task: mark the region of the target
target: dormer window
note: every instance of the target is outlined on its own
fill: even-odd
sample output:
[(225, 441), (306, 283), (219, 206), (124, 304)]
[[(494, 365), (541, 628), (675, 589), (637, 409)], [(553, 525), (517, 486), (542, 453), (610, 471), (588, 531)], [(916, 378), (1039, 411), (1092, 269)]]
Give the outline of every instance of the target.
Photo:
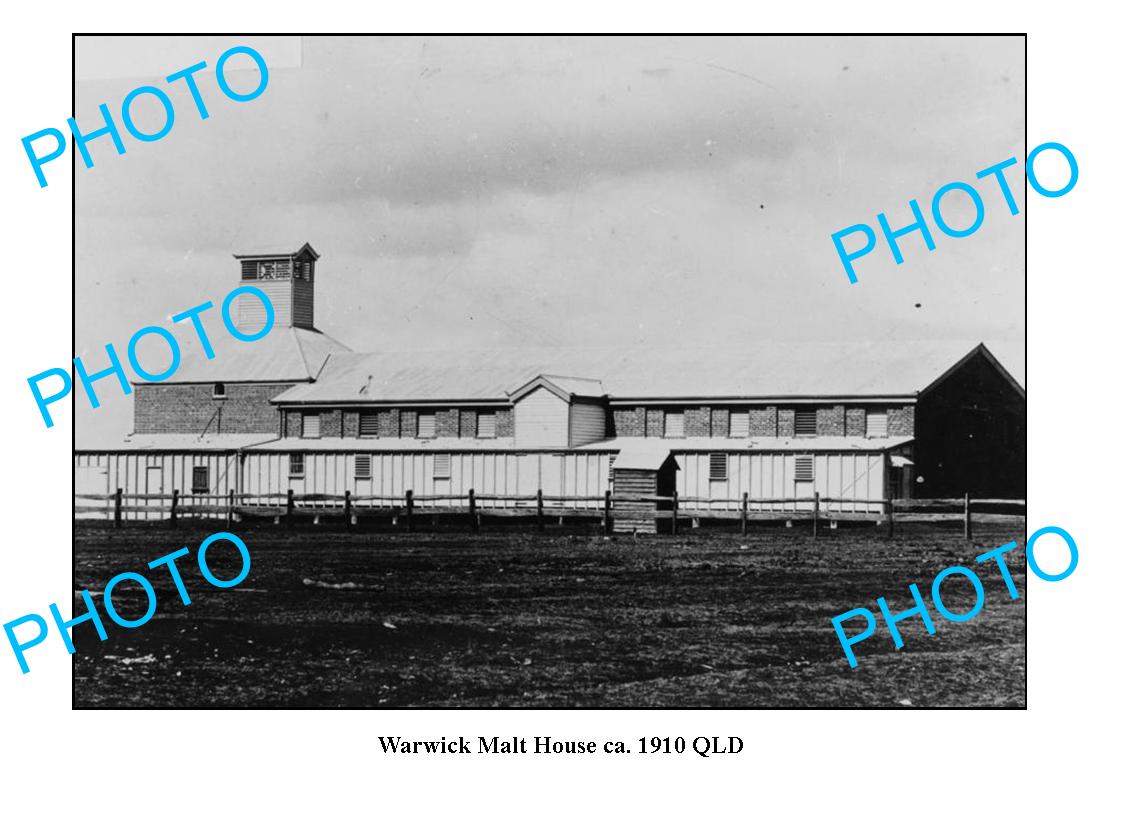
[(213, 399), (226, 399), (225, 383), (214, 383), (212, 394)]

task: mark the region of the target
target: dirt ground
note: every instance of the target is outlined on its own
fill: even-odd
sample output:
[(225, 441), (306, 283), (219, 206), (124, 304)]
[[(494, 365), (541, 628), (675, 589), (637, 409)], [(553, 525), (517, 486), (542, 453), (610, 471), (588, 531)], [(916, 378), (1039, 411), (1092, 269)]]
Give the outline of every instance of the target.
[[(73, 664), (76, 707), (747, 707), (960, 706), (1025, 707), (1025, 547), (1008, 559), (1022, 598), (1011, 600), (994, 565), (978, 567), (986, 592), (986, 606), (971, 622), (954, 623), (939, 617), (929, 602), (938, 633), (930, 637), (916, 616), (899, 624), (906, 647), (897, 652), (882, 622), (872, 638), (855, 646), (859, 668), (849, 669), (830, 618), (860, 605), (874, 610), (880, 594), (896, 612), (912, 605), (906, 585), (915, 581), (927, 598), (937, 572), (1014, 539), (1024, 545), (1024, 531), (984, 527), (967, 543), (957, 529), (910, 526), (891, 540), (875, 528), (829, 531), (814, 540), (802, 529), (769, 528), (740, 533), (705, 530), (643, 538), (525, 532), (358, 532), (327, 526), (286, 529), (265, 525), (236, 528), (252, 553), (252, 572), (236, 589), (218, 589), (204, 582), (194, 558), (202, 538), (221, 527), (128, 525), (122, 530), (80, 522), (75, 529), (76, 587), (99, 593), (112, 576), (125, 570), (149, 574), (145, 563), (186, 545), (192, 555), (179, 561), (192, 604), (184, 608), (165, 568), (150, 571), (159, 599), (155, 618), (136, 630), (122, 629), (105, 618), (110, 639), (100, 643), (91, 624), (76, 626)], [(125, 617), (140, 617), (146, 600), (142, 589), (128, 581), (114, 591), (114, 604)], [(947, 607), (963, 613), (975, 600), (966, 579), (951, 578), (941, 590)], [(208, 557), (216, 576), (233, 577), (240, 567), (234, 549), (218, 543)]]

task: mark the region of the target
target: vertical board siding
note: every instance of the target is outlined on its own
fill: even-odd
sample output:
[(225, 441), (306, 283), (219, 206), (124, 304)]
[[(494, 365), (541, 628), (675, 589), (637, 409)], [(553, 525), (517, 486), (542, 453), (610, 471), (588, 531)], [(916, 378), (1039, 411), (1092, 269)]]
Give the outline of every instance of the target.
[[(589, 497), (577, 500), (547, 499), (547, 506), (597, 510), (608, 487), (608, 451), (523, 452), (450, 452), (450, 479), (434, 479), (434, 453), (427, 452), (371, 452), (371, 479), (355, 479), (355, 452), (305, 452), (305, 477), (289, 478), (289, 453), (259, 452), (233, 453), (119, 453), (75, 455), (75, 493), (112, 495), (119, 486), (125, 494), (180, 491), (183, 508), (201, 504), (224, 504), (229, 490), (256, 496), (275, 494), (270, 498), (239, 499), (253, 505), (284, 506), (286, 491), (341, 497), (348, 489), (361, 506), (388, 508), (401, 505), (409, 488), (423, 505), (466, 507), (468, 490), (495, 498), (479, 499), (480, 509), (534, 506), (538, 489), (546, 496)], [(709, 453), (676, 453), (676, 486), (683, 510), (739, 510), (743, 493), (749, 494), (749, 511), (811, 510), (814, 491), (824, 499), (822, 509), (836, 512), (881, 513), (881, 506), (856, 500), (882, 500), (885, 496), (885, 455), (879, 452), (814, 453), (814, 481), (797, 485), (794, 479), (795, 454), (729, 451), (726, 480), (709, 480)], [(122, 517), (129, 520), (166, 518), (168, 499), (125, 499), (127, 505), (161, 505), (161, 512), (126, 511)], [(207, 466), (209, 494), (192, 495), (193, 467)], [(112, 517), (112, 500), (76, 500), (76, 506), (101, 508), (104, 515), (83, 513), (82, 518)], [(302, 502), (309, 507), (338, 507), (341, 498)], [(613, 486), (616, 492), (655, 492), (625, 487), (630, 478)], [(790, 499), (782, 504), (761, 504), (753, 499)], [(699, 498), (720, 500), (712, 502), (690, 501)], [(222, 516), (223, 511), (211, 511), (208, 516)]]

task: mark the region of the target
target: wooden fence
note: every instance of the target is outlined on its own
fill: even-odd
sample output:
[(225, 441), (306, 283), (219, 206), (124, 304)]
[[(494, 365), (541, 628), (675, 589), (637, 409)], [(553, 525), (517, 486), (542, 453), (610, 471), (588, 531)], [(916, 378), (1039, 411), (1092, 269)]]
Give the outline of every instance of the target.
[[(813, 536), (817, 536), (821, 522), (866, 521), (885, 524), (890, 538), (899, 523), (962, 521), (963, 536), (970, 540), (975, 523), (1017, 523), (1025, 520), (1025, 500), (980, 498), (889, 500), (821, 497), (817, 492), (810, 498), (752, 498), (746, 493), (739, 499), (668, 496), (606, 492), (595, 496), (554, 496), (542, 494), (512, 495), (477, 494), (473, 489), (464, 495), (416, 495), (408, 489), (404, 496), (372, 495), (296, 494), (292, 491), (270, 494), (239, 494), (231, 490), (225, 495), (199, 494), (125, 494), (120, 488), (113, 494), (77, 494), (74, 514), (96, 514), (112, 518), (115, 527), (120, 527), (127, 514), (144, 514), (143, 520), (165, 520), (174, 527), (180, 518), (196, 516), (225, 518), (228, 526), (243, 518), (272, 517), (276, 523), (293, 523), (297, 517), (312, 517), (317, 524), (321, 517), (338, 516), (353, 524), (362, 516), (386, 516), (412, 533), (418, 516), (467, 514), (471, 529), (478, 530), (484, 517), (535, 517), (538, 529), (544, 529), (546, 517), (562, 519), (568, 516), (595, 518), (605, 531), (612, 531), (614, 517), (625, 519), (614, 512), (616, 502), (649, 502), (652, 509), (643, 513), (643, 518), (669, 520), (670, 532), (677, 533), (684, 522), (696, 526), (704, 519), (739, 520), (741, 533), (746, 533), (749, 521), (810, 521)], [(979, 507), (1021, 509), (1021, 513), (978, 512)], [(709, 510), (681, 509), (683, 503), (710, 504)], [(78, 500), (102, 503), (98, 505), (78, 505)], [(626, 518), (635, 519), (634, 510)]]

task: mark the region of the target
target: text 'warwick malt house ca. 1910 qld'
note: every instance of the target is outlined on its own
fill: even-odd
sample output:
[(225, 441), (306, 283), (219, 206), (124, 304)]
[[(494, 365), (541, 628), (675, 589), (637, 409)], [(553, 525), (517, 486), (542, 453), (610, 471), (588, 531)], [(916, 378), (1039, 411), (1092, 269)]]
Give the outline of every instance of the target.
[[(263, 288), (275, 305), (276, 325), (262, 341), (216, 348), (215, 359), (184, 353), (184, 364), (169, 382), (135, 384), (134, 433), (116, 445), (76, 451), (76, 493), (223, 494), (321, 494), (386, 497), (367, 504), (396, 505), (408, 489), (418, 498), (483, 494), (480, 506), (509, 506), (538, 491), (560, 504), (563, 497), (602, 497), (605, 491), (679, 493), (685, 511), (694, 499), (720, 499), (704, 507), (737, 509), (747, 492), (750, 510), (777, 509), (752, 500), (791, 498), (794, 509), (817, 494), (830, 500), (827, 510), (879, 513), (881, 506), (867, 502), (889, 498), (974, 496), (1025, 497), (1026, 393), (983, 345), (950, 351), (946, 344), (759, 343), (725, 348), (506, 349), (355, 353), (314, 327), (314, 291), (319, 255), (307, 244), (297, 249), (236, 255), (242, 280)], [(241, 298), (238, 320), (245, 332), (260, 328), (265, 315), (254, 298)]]

